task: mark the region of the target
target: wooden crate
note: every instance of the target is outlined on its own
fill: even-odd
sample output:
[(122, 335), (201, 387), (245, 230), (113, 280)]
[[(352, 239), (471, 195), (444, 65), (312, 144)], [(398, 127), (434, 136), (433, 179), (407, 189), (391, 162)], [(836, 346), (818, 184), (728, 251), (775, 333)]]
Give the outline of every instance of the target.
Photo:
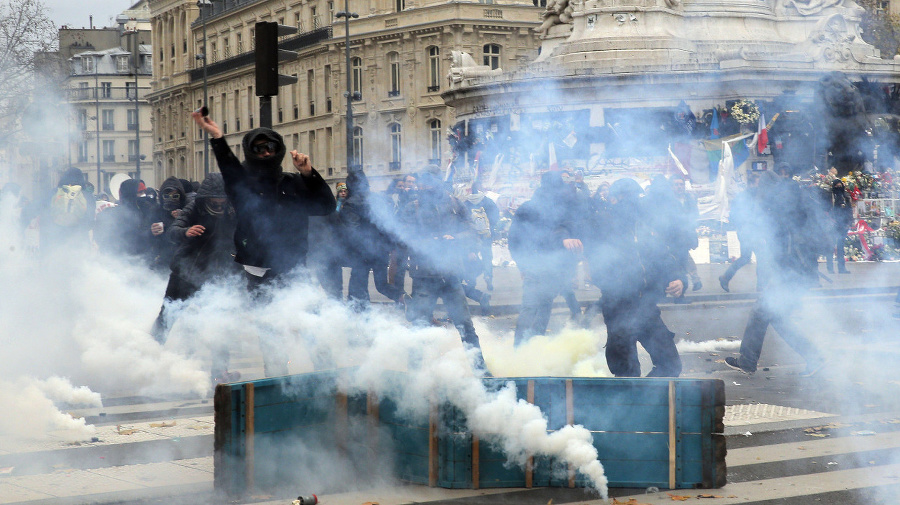
[[(505, 454), (469, 433), (464, 415), (450, 405), (432, 405), (430, 414), (413, 419), (402, 413), (393, 400), (365, 392), (351, 397), (338, 393), (337, 382), (342, 371), (329, 371), (218, 386), (216, 392), (215, 487), (234, 495), (254, 487), (267, 489), (298, 477), (289, 473), (292, 441), (317, 439), (348, 459), (367, 451), (393, 451), (395, 477), (410, 482), (445, 488), (482, 488), (551, 486), (580, 487), (588, 485), (586, 478), (550, 457), (534, 456), (525, 468), (507, 465)], [(514, 381), (519, 398), (538, 405), (548, 420), (548, 429), (555, 430), (569, 424), (580, 424), (590, 431), (611, 487), (714, 488), (725, 484), (724, 385), (719, 379), (600, 378), (543, 378), (484, 378), (485, 387), (498, 389)]]

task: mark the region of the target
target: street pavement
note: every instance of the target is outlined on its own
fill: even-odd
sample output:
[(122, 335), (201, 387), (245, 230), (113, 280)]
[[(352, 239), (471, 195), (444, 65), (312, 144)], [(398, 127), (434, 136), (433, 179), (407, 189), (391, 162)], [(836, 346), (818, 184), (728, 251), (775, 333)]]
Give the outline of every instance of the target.
[[(610, 494), (620, 503), (649, 504), (683, 500), (708, 504), (841, 504), (900, 503), (900, 420), (900, 377), (896, 376), (900, 347), (896, 341), (900, 324), (891, 315), (894, 295), (900, 283), (900, 263), (849, 263), (850, 274), (832, 276), (806, 297), (798, 322), (829, 353), (829, 366), (812, 379), (799, 376), (804, 362), (770, 331), (757, 373), (750, 376), (726, 368), (721, 360), (730, 353), (720, 350), (682, 351), (686, 377), (722, 378), (726, 386), (727, 486), (712, 490), (613, 489)], [(36, 442), (0, 439), (0, 504), (61, 504), (164, 503), (168, 504), (241, 503), (288, 504), (291, 497), (268, 496), (263, 490), (239, 501), (213, 494), (213, 423), (211, 398), (156, 398), (124, 396), (104, 399), (104, 407), (69, 411), (99, 428), (95, 439), (74, 443), (52, 439)], [(748, 310), (755, 297), (755, 266), (749, 265), (738, 273), (726, 294), (716, 280), (726, 265), (698, 265), (704, 288), (687, 294), (689, 304), (663, 303), (663, 316), (679, 342), (739, 341)], [(376, 488), (338, 493), (327, 490), (297, 489), (297, 494), (322, 493), (320, 503), (331, 505), (426, 503), (436, 505), (603, 503), (583, 490), (553, 489), (449, 490), (406, 485), (386, 485)], [(512, 331), (521, 288), (515, 268), (496, 268), (492, 316), (480, 320), (494, 330)], [(244, 378), (262, 377), (261, 360), (257, 354), (235, 355), (233, 362)], [(567, 324), (568, 312), (560, 302), (551, 322), (551, 331)], [(585, 305), (598, 297), (597, 291), (581, 283), (576, 295)], [(598, 317), (593, 327), (603, 328)], [(373, 302), (381, 300), (373, 290)]]

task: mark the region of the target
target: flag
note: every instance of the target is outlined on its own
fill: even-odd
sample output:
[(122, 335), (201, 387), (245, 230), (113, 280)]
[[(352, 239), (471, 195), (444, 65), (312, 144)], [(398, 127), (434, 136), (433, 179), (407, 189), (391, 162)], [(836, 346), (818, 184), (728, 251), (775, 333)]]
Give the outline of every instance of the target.
[(768, 140), (766, 124), (764, 115), (760, 113), (758, 121), (757, 146), (758, 153), (761, 154), (764, 152), (767, 146)]
[(750, 152), (746, 142), (746, 137), (742, 139), (736, 140), (731, 147), (732, 160), (734, 168), (740, 167), (750, 156)]
[(559, 168), (555, 151), (555, 145), (552, 141), (549, 144), (549, 170), (554, 171), (559, 170)]
[(710, 122), (710, 139), (716, 139), (720, 137), (719, 130), (719, 114), (717, 108), (713, 108), (712, 118)]

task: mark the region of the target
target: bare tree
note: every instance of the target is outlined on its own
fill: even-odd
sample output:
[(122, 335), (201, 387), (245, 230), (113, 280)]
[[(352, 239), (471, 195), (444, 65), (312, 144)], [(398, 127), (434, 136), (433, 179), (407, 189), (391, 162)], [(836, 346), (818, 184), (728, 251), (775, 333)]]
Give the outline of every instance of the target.
[(35, 90), (35, 78), (36, 62), (45, 54), (55, 49), (57, 34), (55, 26), (48, 16), (47, 8), (41, 0), (0, 0), (0, 142), (4, 143), (21, 130), (22, 117)]

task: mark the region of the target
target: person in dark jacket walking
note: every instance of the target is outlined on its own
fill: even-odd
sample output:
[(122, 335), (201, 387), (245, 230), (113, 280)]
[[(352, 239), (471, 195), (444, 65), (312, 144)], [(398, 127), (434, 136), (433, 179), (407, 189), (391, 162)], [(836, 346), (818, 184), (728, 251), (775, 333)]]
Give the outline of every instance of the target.
[(676, 297), (681, 295), (687, 280), (681, 261), (670, 242), (658, 233), (658, 226), (652, 222), (653, 216), (643, 200), (641, 186), (633, 179), (619, 179), (610, 186), (608, 211), (594, 214), (587, 247), (592, 279), (601, 289), (601, 309), (607, 329), (606, 360), (610, 370), (616, 377), (640, 377), (641, 371), (636, 345), (638, 341), (650, 355), (654, 367), (647, 376), (656, 377), (678, 377), (683, 367), (674, 342), (674, 335), (664, 323), (657, 305), (667, 294)]
[(810, 376), (818, 372), (826, 363), (813, 342), (800, 331), (793, 320), (793, 314), (799, 306), (806, 287), (817, 282), (817, 255), (820, 251), (824, 225), (817, 213), (822, 211), (812, 199), (806, 198), (793, 182), (783, 180), (775, 174), (764, 172), (760, 177), (756, 198), (759, 211), (755, 217), (757, 268), (757, 289), (760, 294), (751, 310), (741, 343), (739, 357), (725, 357), (725, 365), (749, 374), (756, 371), (767, 329), (771, 325), (788, 345), (806, 360), (806, 369), (801, 375)]
[(853, 221), (853, 211), (851, 198), (847, 193), (843, 181), (834, 178), (831, 185), (832, 189), (830, 196), (829, 214), (833, 225), (832, 229), (834, 250), (834, 255), (830, 248), (825, 254), (828, 273), (834, 273), (832, 255), (836, 256), (838, 273), (848, 274), (845, 263), (844, 244), (847, 237), (847, 232)]
[(445, 190), (442, 182), (433, 172), (423, 172), (419, 178), (418, 198), (408, 202), (402, 214), (407, 233), (405, 239), (410, 256), (410, 275), (413, 279), (412, 296), (407, 308), (407, 320), (420, 324), (431, 324), (437, 299), (441, 298), (451, 320), (459, 332), (465, 346), (475, 350), (473, 366), (477, 375), (490, 375), (485, 365), (478, 336), (473, 325), (460, 277), (463, 255), (472, 247), (466, 243), (473, 241), (473, 232), (466, 209)]
[[(237, 222), (234, 236), (236, 261), (243, 266), (251, 289), (260, 295), (260, 287), (272, 283), (282, 283), (296, 268), (305, 266), (309, 246), (308, 241), (309, 216), (314, 215), (326, 215), (335, 211), (335, 199), (327, 183), (312, 166), (307, 155), (291, 151), (293, 166), (300, 173), (286, 173), (281, 169), (286, 150), (282, 136), (270, 128), (256, 128), (243, 136), (242, 145), (246, 160), (243, 164), (237, 159), (224, 139), (221, 129), (207, 116), (196, 111), (191, 114), (195, 122), (211, 136), (210, 142), (224, 181), (226, 193), (235, 210)], [(260, 341), (266, 376), (283, 375), (288, 372), (286, 353), (267, 337), (261, 336)]]
[(407, 296), (402, 287), (388, 282), (388, 267), (391, 251), (396, 240), (387, 229), (393, 218), (393, 210), (384, 195), (371, 192), (367, 177), (361, 169), (348, 174), (347, 183), (347, 190), (349, 194), (340, 211), (340, 217), (348, 262), (351, 270), (348, 288), (348, 300), (362, 306), (369, 304), (369, 272), (372, 272), (375, 287), (378, 292), (396, 303), (401, 303)]
[(564, 182), (560, 172), (551, 171), (543, 174), (540, 185), (529, 200), (518, 207), (512, 221), (508, 234), (510, 252), (522, 276), (522, 303), (515, 331), (515, 344), (518, 345), (535, 335), (541, 335), (547, 330), (554, 298), (559, 294), (571, 291), (579, 254), (583, 252), (582, 235), (583, 227), (578, 224), (582, 214), (574, 188)]
[[(171, 324), (167, 316), (167, 307), (176, 301), (183, 301), (194, 295), (203, 285), (240, 272), (240, 268), (233, 260), (234, 243), (233, 239), (236, 222), (234, 210), (228, 202), (221, 173), (211, 173), (202, 182), (194, 200), (188, 203), (166, 232), (167, 237), (176, 247), (163, 303), (151, 333), (160, 344), (165, 342), (167, 332)], [(227, 373), (228, 349), (220, 347), (213, 352), (212, 378), (216, 382), (228, 382), (235, 379), (234, 374)]]

